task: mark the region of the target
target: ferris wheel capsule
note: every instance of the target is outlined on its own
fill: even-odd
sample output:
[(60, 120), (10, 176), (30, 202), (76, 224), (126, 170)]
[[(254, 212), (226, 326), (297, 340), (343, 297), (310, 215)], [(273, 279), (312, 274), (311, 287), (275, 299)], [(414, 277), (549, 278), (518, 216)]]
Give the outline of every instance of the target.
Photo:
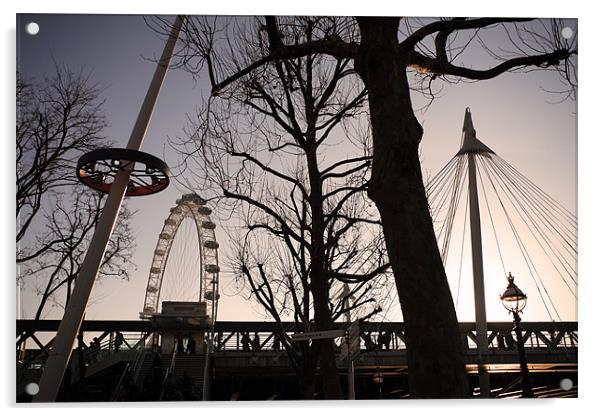
[(198, 208), (198, 213), (202, 215), (211, 215), (212, 211), (211, 209), (205, 206), (202, 206)]
[(212, 301), (214, 300), (218, 300), (220, 297), (219, 293), (215, 293), (215, 295), (213, 291), (209, 291), (205, 292), (205, 299), (208, 300)]
[(215, 241), (210, 240), (203, 242), (204, 247), (208, 248), (209, 249), (215, 249), (219, 248), (219, 244)]
[(219, 272), (219, 268), (217, 265), (213, 264), (209, 264), (205, 266), (205, 271), (211, 273), (217, 273)]
[(201, 225), (203, 228), (212, 230), (216, 228), (216, 224), (211, 221), (203, 221), (201, 224)]

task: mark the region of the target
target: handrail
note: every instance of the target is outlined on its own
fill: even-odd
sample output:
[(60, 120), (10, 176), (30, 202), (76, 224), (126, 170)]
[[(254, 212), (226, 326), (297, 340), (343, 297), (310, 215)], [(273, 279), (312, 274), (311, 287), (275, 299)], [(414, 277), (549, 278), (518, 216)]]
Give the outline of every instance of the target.
[(177, 353), (177, 346), (174, 346), (174, 349), (172, 355), (170, 364), (166, 371), (163, 382), (164, 381), (165, 382), (169, 375), (174, 373), (176, 359)]
[(113, 391), (110, 398), (110, 401), (117, 401), (121, 393), (123, 385), (123, 382), (127, 373), (130, 369), (131, 363), (128, 362), (118, 381), (117, 385)]
[(138, 348), (138, 353), (136, 357), (135, 364), (133, 370), (133, 379), (136, 383), (140, 376), (140, 372), (142, 368), (144, 362), (144, 358), (146, 355), (147, 349), (146, 351), (145, 347), (143, 343), (142, 346)]
[(143, 344), (142, 347), (139, 347), (134, 362), (128, 362), (124, 370), (121, 375), (116, 387), (113, 391), (110, 401), (116, 401), (121, 393), (123, 386), (123, 382), (127, 373), (131, 372), (133, 376), (132, 378), (134, 383), (135, 383), (138, 376), (143, 363), (146, 352)]

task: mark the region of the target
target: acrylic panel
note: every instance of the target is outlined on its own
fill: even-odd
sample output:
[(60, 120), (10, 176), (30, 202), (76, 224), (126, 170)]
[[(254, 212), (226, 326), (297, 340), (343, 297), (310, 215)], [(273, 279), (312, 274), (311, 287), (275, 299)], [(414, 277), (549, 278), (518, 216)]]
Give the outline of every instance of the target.
[(577, 397), (577, 36), (577, 19), (449, 18), (390, 17), (18, 14), (16, 109), (17, 402), (97, 402), (273, 400)]

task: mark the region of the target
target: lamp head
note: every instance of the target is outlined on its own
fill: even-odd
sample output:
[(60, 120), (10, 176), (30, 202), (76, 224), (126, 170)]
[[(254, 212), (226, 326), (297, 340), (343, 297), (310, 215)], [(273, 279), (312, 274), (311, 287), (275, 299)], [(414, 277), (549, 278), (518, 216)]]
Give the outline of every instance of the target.
[(375, 384), (382, 384), (384, 380), (384, 376), (380, 370), (378, 370), (373, 374), (372, 379)]
[(508, 281), (508, 285), (506, 289), (500, 298), (505, 308), (510, 312), (515, 312), (520, 313), (525, 308), (527, 300), (527, 296), (515, 285), (514, 281), (514, 277), (509, 272)]

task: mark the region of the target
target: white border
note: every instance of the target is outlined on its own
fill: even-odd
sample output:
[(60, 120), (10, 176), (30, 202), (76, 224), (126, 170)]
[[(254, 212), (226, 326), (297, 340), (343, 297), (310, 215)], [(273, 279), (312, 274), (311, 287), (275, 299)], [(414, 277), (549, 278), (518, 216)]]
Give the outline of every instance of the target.
[[(599, 366), (595, 365), (598, 346), (602, 345), (599, 320), (600, 312), (600, 251), (598, 242), (601, 232), (599, 171), (601, 151), (599, 125), (600, 77), (596, 76), (599, 68), (599, 15), (592, 6), (569, 1), (527, 2), (523, 0), (507, 0), (493, 5), (489, 2), (463, 1), (400, 1), (391, 6), (372, 1), (361, 2), (310, 0), (295, 2), (256, 0), (249, 2), (221, 0), (216, 2), (201, 1), (172, 1), (148, 0), (143, 3), (109, 0), (99, 2), (26, 0), (19, 2), (2, 2), (0, 16), (3, 32), (2, 80), (3, 86), (1, 120), (4, 133), (2, 143), (2, 175), (4, 199), (0, 209), (2, 213), (3, 246), (1, 264), (5, 265), (3, 277), (4, 317), (2, 351), (3, 369), (14, 369), (14, 339), (10, 333), (14, 330), (15, 295), (13, 278), (15, 274), (14, 257), (14, 169), (12, 140), (14, 136), (15, 34), (15, 13), (113, 13), (134, 14), (145, 13), (168, 14), (179, 13), (202, 14), (334, 14), (440, 16), (506, 16), (579, 17), (579, 145), (578, 160), (579, 182), (579, 227), (580, 335), (579, 399), (523, 401), (414, 401), (378, 403), (372, 402), (347, 402), (316, 403), (302, 402), (245, 404), (227, 403), (205, 405), (196, 411), (263, 414), (267, 412), (297, 414), (323, 410), (365, 415), (392, 412), (462, 413), (474, 411), (505, 415), (524, 407), (546, 413), (578, 412), (596, 406), (600, 373), (596, 374)], [(4, 371), (0, 381), (1, 403), (10, 413), (31, 414), (49, 411), (33, 407), (14, 407), (14, 371)], [(50, 413), (71, 413), (121, 412), (112, 406), (76, 404), (53, 407)], [(164, 413), (166, 405), (144, 405), (144, 412)], [(187, 406), (176, 411), (183, 412), (194, 412)], [(128, 412), (137, 405), (128, 405), (124, 410)]]

